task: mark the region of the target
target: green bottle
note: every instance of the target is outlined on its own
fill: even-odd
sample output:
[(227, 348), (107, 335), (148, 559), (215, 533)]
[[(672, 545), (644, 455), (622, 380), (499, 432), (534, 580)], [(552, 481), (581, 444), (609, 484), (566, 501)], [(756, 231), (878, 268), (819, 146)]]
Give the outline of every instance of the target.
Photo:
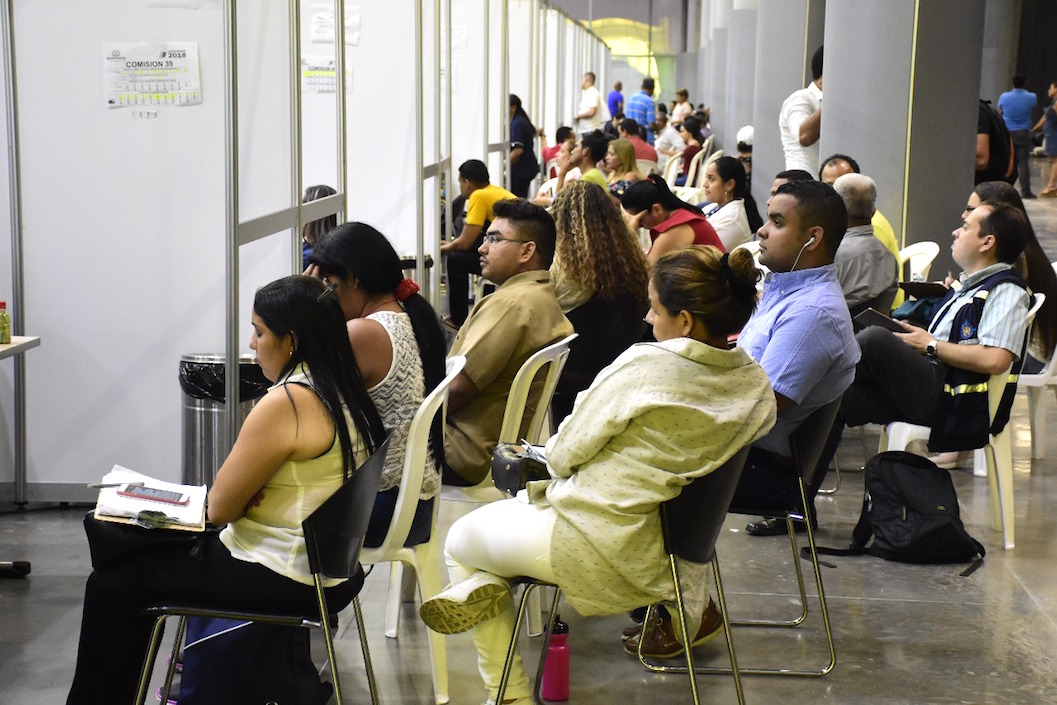
[(0, 301), (0, 344), (11, 344), (11, 320), (6, 308), (6, 302)]

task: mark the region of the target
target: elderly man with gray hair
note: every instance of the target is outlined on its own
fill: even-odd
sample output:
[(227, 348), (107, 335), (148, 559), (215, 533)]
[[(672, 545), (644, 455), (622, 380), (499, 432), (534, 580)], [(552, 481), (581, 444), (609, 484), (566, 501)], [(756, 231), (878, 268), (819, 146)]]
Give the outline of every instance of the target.
[(898, 263), (890, 251), (875, 237), (871, 220), (875, 211), (876, 195), (876, 184), (870, 177), (856, 173), (849, 173), (839, 177), (833, 184), (834, 188), (844, 201), (848, 214), (848, 229), (834, 257), (838, 278), (846, 301), (853, 316), (867, 308), (874, 308), (887, 314), (896, 295), (897, 287)]

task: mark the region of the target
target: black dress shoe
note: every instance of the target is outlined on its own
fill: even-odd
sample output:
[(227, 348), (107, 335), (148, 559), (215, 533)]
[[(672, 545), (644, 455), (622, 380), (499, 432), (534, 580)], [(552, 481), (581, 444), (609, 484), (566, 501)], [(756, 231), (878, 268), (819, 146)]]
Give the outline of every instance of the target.
[[(785, 519), (773, 518), (767, 518), (760, 521), (749, 523), (745, 529), (750, 535), (757, 536), (770, 536), (787, 535), (788, 531), (788, 526)], [(802, 533), (806, 531), (806, 525), (804, 521), (798, 520), (794, 520), (794, 529), (796, 533)]]

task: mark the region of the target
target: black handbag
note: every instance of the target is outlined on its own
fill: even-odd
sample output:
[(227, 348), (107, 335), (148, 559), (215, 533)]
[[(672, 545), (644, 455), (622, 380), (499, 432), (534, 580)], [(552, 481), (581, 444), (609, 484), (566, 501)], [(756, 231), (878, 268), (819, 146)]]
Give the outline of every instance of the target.
[(507, 444), (501, 443), (494, 449), (491, 467), (493, 482), (497, 488), (514, 497), (519, 490), (526, 488), (527, 482), (550, 479), (545, 460), (539, 453), (532, 449), (518, 444)]

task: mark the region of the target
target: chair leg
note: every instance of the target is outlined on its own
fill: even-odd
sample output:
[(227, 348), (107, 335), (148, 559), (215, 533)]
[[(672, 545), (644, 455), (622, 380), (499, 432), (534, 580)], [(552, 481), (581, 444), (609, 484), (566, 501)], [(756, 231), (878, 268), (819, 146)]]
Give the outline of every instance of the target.
[(178, 626), (170, 656), (162, 691), (161, 704), (166, 705), (170, 699), (171, 688), (181, 647), (185, 637), (187, 624), (187, 617), (181, 616), (178, 622)]
[[(510, 672), (518, 647), (518, 637), (520, 633), (529, 599), (530, 594), (537, 585), (527, 584), (523, 592), (519, 605), (511, 638), (495, 700), (496, 703), (502, 703), (508, 683)], [(557, 606), (561, 591), (556, 588), (553, 604), (547, 628), (537, 673), (535, 690), (532, 697), (536, 703), (540, 701), (539, 691), (551, 634), (552, 634), (557, 614)]]
[(714, 554), (711, 562), (715, 578), (718, 605), (724, 627), (724, 634), (727, 642), (732, 674), (734, 682), (739, 705), (745, 705), (743, 690), (733, 642), (733, 636), (725, 599), (725, 595), (719, 567), (718, 557)]
[(1031, 459), (1043, 459), (1045, 454), (1045, 440), (1044, 436), (1045, 420), (1044, 387), (1027, 387), (1029, 414), (1029, 421), (1031, 437)]
[(834, 466), (836, 477), (835, 485), (830, 488), (820, 488), (818, 491), (819, 494), (827, 494), (825, 495), (833, 494), (838, 491), (841, 485), (841, 473), (838, 460), (834, 456)]
[(1015, 547), (1014, 532), (1014, 516), (1012, 454), (1008, 427), (997, 436), (991, 437), (991, 442), (985, 449), (992, 494), (993, 520), (995, 529), (1002, 531), (1005, 551)]
[(534, 637), (538, 636), (543, 633), (542, 613), (542, 609), (539, 591), (542, 587), (529, 591), (529, 602), (527, 608), (527, 619), (528, 617), (527, 631), (529, 636)]
[(165, 616), (156, 619), (145, 656), (135, 699), (132, 705), (144, 705), (157, 655), (164, 632)]
[(398, 638), (398, 634), (402, 599), (403, 565), (401, 561), (395, 560), (390, 562), (390, 574), (385, 615), (385, 637), (392, 639)]
[[(677, 607), (680, 619), (680, 630), (687, 666), (687, 672), (690, 683), (692, 702), (696, 705), (700, 703), (693, 657), (692, 639), (680, 583), (675, 555), (669, 555), (669, 561), (674, 583)], [(641, 658), (642, 638), (639, 639), (639, 652)]]
[(801, 610), (799, 615), (793, 619), (781, 620), (740, 620), (731, 622), (736, 626), (759, 627), (795, 627), (804, 622), (808, 614), (808, 604), (805, 583), (800, 563), (799, 553), (792, 516), (786, 516), (787, 526), (793, 560), (793, 565), (796, 576), (800, 599)]
[[(372, 704), (377, 705), (379, 701), (377, 687), (365, 629), (359, 600), (357, 595), (353, 600), (354, 614), (364, 659), (367, 678)], [(338, 681), (333, 643), (329, 627), (329, 620), (324, 620), (328, 646), (328, 654), (331, 659), (331, 665), (334, 677), (336, 694), (340, 693)], [(336, 703), (341, 704), (340, 694)]]
[[(420, 597), (422, 601), (428, 600), (440, 592), (443, 586), (440, 568), (439, 542), (428, 542), (414, 548), (414, 569), (418, 580)], [(437, 705), (443, 705), (449, 701), (448, 684), (448, 673), (446, 653), (446, 636), (431, 630), (426, 630), (431, 661), (434, 690)]]

